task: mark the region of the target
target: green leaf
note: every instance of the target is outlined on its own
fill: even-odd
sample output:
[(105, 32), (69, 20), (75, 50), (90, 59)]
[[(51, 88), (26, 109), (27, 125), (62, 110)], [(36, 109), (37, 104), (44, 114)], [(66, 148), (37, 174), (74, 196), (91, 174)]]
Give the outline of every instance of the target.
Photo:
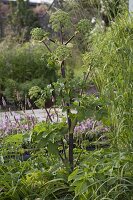
[(79, 171), (79, 169), (76, 169), (69, 175), (68, 180), (69, 181), (70, 181), (74, 179), (75, 179), (75, 175), (76, 177)]
[(3, 164), (4, 163), (4, 159), (2, 155), (0, 157), (0, 163)]
[(83, 180), (79, 181), (77, 186), (75, 190), (75, 196), (81, 195), (86, 192), (87, 192), (89, 185), (87, 182), (88, 181), (81, 181)]
[(58, 145), (55, 143), (49, 142), (47, 148), (48, 148), (48, 152), (51, 154), (59, 155), (58, 154)]

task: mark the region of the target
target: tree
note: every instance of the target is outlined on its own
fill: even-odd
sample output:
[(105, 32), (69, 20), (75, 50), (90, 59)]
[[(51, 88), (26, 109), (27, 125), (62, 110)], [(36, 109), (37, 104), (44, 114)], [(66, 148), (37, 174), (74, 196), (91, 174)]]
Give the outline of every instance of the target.
[(8, 5), (6, 5), (2, 3), (0, 3), (0, 37), (3, 37), (4, 35), (4, 28), (5, 30), (7, 16), (9, 12), (9, 8)]
[(16, 1), (16, 5), (15, 7), (12, 3), (11, 10), (11, 14), (9, 15), (9, 19), (12, 29), (15, 34), (15, 35), (19, 35), (19, 37), (21, 37), (27, 40), (28, 38), (29, 40), (29, 34), (32, 28), (36, 26), (39, 26), (38, 20), (33, 11), (29, 6), (29, 1), (27, 0), (26, 1), (22, 0), (18, 0)]

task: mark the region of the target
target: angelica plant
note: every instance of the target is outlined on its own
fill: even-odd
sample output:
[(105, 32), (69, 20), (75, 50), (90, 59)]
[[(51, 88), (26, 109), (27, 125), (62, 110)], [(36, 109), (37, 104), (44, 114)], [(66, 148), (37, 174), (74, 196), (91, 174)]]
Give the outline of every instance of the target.
[[(82, 21), (77, 27), (79, 28), (73, 33), (73, 35), (69, 37), (68, 30), (71, 24), (71, 20), (67, 12), (59, 10), (51, 15), (50, 22), (54, 32), (58, 35), (58, 39), (48, 37), (48, 34), (43, 30), (39, 28), (33, 29), (31, 33), (32, 39), (37, 40), (44, 43), (51, 56), (50, 62), (55, 62), (60, 69), (60, 78), (55, 82), (53, 82), (43, 89), (36, 88), (36, 87), (32, 88), (29, 92), (30, 97), (36, 99), (35, 103), (37, 106), (45, 108), (48, 116), (49, 120), (53, 123), (52, 119), (48, 110), (46, 107), (46, 100), (51, 99), (53, 103), (52, 106), (56, 107), (61, 108), (64, 113), (65, 111), (65, 119), (64, 123), (60, 125), (56, 124), (58, 130), (58, 134), (62, 136), (55, 139), (49, 142), (45, 140), (45, 144), (47, 144), (48, 148), (51, 144), (51, 148), (55, 147), (55, 152), (57, 152), (58, 139), (60, 138), (64, 155), (64, 158), (62, 158), (65, 164), (69, 164), (71, 170), (73, 170), (74, 166), (73, 147), (74, 149), (74, 137), (73, 135), (75, 127), (82, 114), (81, 114), (85, 107), (81, 110), (80, 108), (85, 99), (86, 98), (82, 99), (83, 95), (85, 86), (86, 88), (86, 82), (91, 72), (91, 66), (83, 78), (68, 77), (67, 73), (68, 71), (67, 65), (67, 61), (72, 55), (72, 50), (73, 46), (71, 42), (72, 42), (76, 35), (83, 31)], [(64, 142), (66, 137), (65, 136), (68, 132), (68, 156), (66, 150), (66, 146)], [(53, 50), (49, 44), (50, 40), (54, 46)], [(84, 20), (85, 23), (88, 23), (87, 20)], [(60, 134), (59, 132), (60, 129)]]

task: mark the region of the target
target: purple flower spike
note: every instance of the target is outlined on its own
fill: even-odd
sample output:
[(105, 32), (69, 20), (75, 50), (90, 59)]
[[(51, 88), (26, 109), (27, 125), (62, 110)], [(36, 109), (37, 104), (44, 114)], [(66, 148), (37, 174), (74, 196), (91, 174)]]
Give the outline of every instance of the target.
[(109, 128), (103, 126), (103, 125), (100, 121), (96, 121), (92, 119), (88, 119), (84, 121), (79, 124), (75, 127), (74, 132), (75, 134), (82, 133), (87, 133), (89, 131), (93, 132), (97, 132), (97, 131), (101, 132), (105, 133), (103, 132), (108, 132), (109, 130)]

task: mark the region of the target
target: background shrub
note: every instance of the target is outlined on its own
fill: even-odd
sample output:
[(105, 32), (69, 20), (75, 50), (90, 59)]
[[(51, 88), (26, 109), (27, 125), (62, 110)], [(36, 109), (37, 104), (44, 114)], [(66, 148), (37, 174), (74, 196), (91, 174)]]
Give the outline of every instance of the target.
[(0, 93), (6, 97), (7, 101), (11, 103), (12, 102), (20, 100), (23, 101), (25, 97), (27, 95), (30, 88), (35, 85), (38, 86), (43, 87), (47, 84), (51, 83), (51, 82), (56, 80), (57, 72), (56, 66), (51, 62), (50, 64), (49, 59), (50, 55), (49, 54), (43, 45), (40, 44), (26, 43), (22, 45), (18, 44), (14, 44), (14, 45), (10, 43), (5, 46), (3, 45), (6, 43), (1, 43), (0, 54)]

